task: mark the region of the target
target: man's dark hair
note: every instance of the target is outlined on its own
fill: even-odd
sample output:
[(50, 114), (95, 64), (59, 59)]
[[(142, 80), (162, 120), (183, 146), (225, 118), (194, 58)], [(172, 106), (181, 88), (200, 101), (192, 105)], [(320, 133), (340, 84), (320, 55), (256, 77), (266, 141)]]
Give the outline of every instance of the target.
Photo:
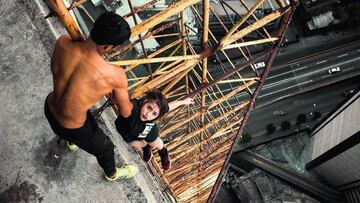
[(123, 43), (128, 40), (131, 34), (131, 31), (128, 23), (120, 16), (113, 12), (105, 12), (96, 20), (90, 34), (91, 39), (97, 44), (100, 45), (119, 45)]
[(157, 118), (160, 118), (166, 114), (169, 110), (168, 102), (167, 101), (165, 97), (160, 91), (156, 90), (152, 90), (147, 92), (146, 92), (142, 98), (140, 99), (141, 105), (142, 105), (147, 102), (147, 101), (152, 100), (156, 102), (159, 108), (159, 114)]

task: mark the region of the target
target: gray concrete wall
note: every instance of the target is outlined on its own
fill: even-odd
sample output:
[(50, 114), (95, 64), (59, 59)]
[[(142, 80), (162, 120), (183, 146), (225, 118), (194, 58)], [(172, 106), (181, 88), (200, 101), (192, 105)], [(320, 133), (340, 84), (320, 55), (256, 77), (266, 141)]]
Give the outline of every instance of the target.
[[(312, 140), (314, 144), (312, 153), (311, 160), (313, 160), (329, 150), (351, 136), (360, 131), (360, 118), (359, 114), (360, 110), (360, 98), (354, 100), (360, 93), (359, 92), (355, 95), (331, 116), (321, 125), (313, 131), (316, 133), (312, 136)], [(354, 103), (348, 106), (346, 105), (352, 102)], [(329, 123), (326, 121), (330, 121)]]
[[(311, 138), (314, 144), (312, 153), (311, 160), (315, 159), (337, 146), (337, 150), (339, 145), (346, 140), (360, 131), (360, 118), (359, 114), (360, 110), (360, 92), (355, 95), (333, 114), (314, 131), (314, 135)], [(360, 159), (360, 144), (356, 143), (352, 143), (356, 145), (349, 148), (317, 166), (313, 170), (317, 172), (322, 178), (326, 179), (328, 183), (330, 183), (332, 187), (336, 188), (360, 179), (360, 167), (359, 163)]]
[(360, 157), (360, 145), (358, 144), (328, 161), (313, 169), (324, 178), (330, 183), (331, 183), (333, 187), (338, 187), (343, 185), (360, 179), (360, 163), (359, 165)]

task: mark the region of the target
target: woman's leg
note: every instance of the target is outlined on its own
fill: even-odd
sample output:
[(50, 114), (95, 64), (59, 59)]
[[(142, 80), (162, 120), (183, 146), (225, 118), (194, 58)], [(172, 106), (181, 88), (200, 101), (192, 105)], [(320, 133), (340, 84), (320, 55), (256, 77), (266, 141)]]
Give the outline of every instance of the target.
[(164, 145), (162, 139), (158, 137), (154, 142), (150, 143), (147, 143), (153, 148), (155, 148), (159, 150), (163, 149)]
[(130, 145), (134, 148), (135, 148), (136, 151), (141, 151), (143, 147), (144, 147), (148, 144), (143, 140), (141, 141), (135, 141), (130, 143)]
[(159, 155), (161, 159), (162, 166), (165, 171), (170, 169), (171, 167), (171, 161), (167, 150), (166, 147), (164, 147), (163, 141), (159, 137), (153, 142), (148, 144), (153, 148), (157, 148), (158, 150)]
[(159, 138), (157, 138), (154, 142), (150, 143), (146, 143), (144, 140), (140, 141), (136, 141), (132, 143), (130, 143), (131, 145), (132, 146), (138, 151), (142, 150), (143, 152), (143, 157), (142, 157), (145, 162), (149, 162), (151, 160), (152, 156), (152, 149), (155, 148), (159, 150), (163, 149), (164, 147), (164, 145), (161, 139)]

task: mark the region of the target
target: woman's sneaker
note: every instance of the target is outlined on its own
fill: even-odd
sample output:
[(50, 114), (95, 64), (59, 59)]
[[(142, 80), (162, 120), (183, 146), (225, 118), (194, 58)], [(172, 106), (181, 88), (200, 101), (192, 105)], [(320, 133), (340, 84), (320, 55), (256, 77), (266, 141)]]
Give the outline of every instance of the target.
[(150, 161), (153, 155), (152, 152), (152, 147), (150, 145), (146, 145), (146, 146), (142, 148), (143, 152), (143, 160), (147, 163)]
[(171, 167), (171, 161), (167, 150), (164, 146), (163, 149), (159, 150), (158, 151), (159, 155), (161, 159), (161, 162), (162, 166), (165, 171), (169, 170)]
[(74, 152), (78, 149), (78, 146), (68, 141), (66, 142), (67, 146), (67, 149), (68, 147), (69, 151)]
[(132, 164), (127, 164), (129, 165), (125, 165), (120, 168), (116, 167), (116, 169), (115, 174), (110, 177), (108, 177), (105, 173), (105, 176), (106, 180), (111, 181), (119, 180), (124, 179), (128, 179), (134, 177), (138, 172), (138, 167), (136, 165)]

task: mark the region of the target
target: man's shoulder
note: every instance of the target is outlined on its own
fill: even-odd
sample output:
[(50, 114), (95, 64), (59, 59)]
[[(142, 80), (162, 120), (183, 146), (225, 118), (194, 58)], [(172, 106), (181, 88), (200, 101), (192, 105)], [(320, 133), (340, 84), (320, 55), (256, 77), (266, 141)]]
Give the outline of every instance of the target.
[(110, 68), (111, 67), (113, 75), (112, 73), (112, 75), (116, 81), (121, 82), (118, 84), (125, 84), (125, 82), (127, 86), (127, 78), (125, 72), (122, 68), (109, 64)]
[(72, 40), (70, 36), (68, 35), (63, 35), (59, 37), (56, 42), (57, 45), (62, 45), (67, 44), (71, 42), (72, 42)]
[(72, 40), (70, 36), (66, 35), (62, 35), (62, 36), (58, 38), (56, 42), (55, 49), (61, 50), (63, 51), (70, 52), (72, 56), (73, 55), (79, 53), (77, 54), (81, 54), (81, 50), (80, 46), (79, 46)]
[(125, 70), (122, 68), (115, 65), (109, 64), (107, 65), (111, 66), (114, 70), (115, 71), (120, 74), (124, 74), (125, 76)]

